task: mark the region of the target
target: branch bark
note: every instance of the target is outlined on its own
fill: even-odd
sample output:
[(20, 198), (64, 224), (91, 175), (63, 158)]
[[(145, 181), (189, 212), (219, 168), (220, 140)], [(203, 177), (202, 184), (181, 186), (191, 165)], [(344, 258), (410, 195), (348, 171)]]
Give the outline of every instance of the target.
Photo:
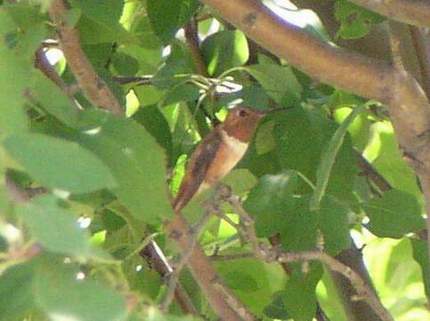
[(430, 27), (430, 2), (426, 0), (349, 0), (358, 5), (397, 21), (412, 25), (424, 27)]
[[(241, 309), (236, 310), (227, 303), (230, 299), (235, 297), (229, 290), (229, 289), (221, 284), (221, 281), (214, 268), (211, 264), (208, 258), (200, 247), (196, 245), (188, 260), (188, 266), (194, 278), (202, 289), (215, 312), (222, 320), (241, 321), (243, 320), (240, 315)], [(175, 240), (183, 253), (187, 252), (192, 241), (189, 232), (189, 225), (180, 213), (176, 213), (173, 219), (167, 224), (166, 229), (171, 239)], [(225, 294), (227, 290), (228, 295)]]
[(57, 29), (60, 45), (66, 58), (67, 62), (85, 96), (96, 106), (108, 110), (117, 115), (122, 115), (123, 111), (121, 106), (112, 92), (103, 80), (97, 74), (85, 54), (80, 45), (79, 35), (77, 30), (67, 24), (65, 18), (68, 8), (64, 0), (54, 0), (49, 9), (49, 14)]
[[(403, 70), (397, 69), (386, 63), (345, 50), (320, 41), (296, 27), (284, 21), (259, 2), (250, 0), (200, 0), (204, 3), (217, 10), (222, 17), (243, 31), (252, 39), (279, 57), (283, 58), (312, 77), (318, 80), (368, 98), (376, 99), (388, 105), (391, 118), (400, 147), (404, 152), (405, 156), (420, 178), (426, 202), (428, 239), (430, 243), (430, 105), (424, 92), (415, 79)], [(404, 1), (392, 0), (393, 3), (404, 3)], [(424, 10), (427, 6), (421, 0), (424, 6)]]

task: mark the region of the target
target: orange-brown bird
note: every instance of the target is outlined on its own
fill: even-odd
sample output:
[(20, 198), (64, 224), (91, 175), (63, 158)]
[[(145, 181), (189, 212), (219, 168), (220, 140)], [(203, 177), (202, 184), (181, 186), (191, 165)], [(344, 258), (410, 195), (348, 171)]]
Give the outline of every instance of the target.
[(192, 155), (186, 167), (184, 178), (180, 186), (178, 193), (173, 202), (173, 207), (175, 212), (184, 208), (194, 195), (207, 188), (212, 186), (228, 174), (244, 155), (247, 149), (260, 120), (266, 113), (241, 106), (237, 106), (230, 110), (224, 122), (216, 126), (202, 141), (198, 146)]

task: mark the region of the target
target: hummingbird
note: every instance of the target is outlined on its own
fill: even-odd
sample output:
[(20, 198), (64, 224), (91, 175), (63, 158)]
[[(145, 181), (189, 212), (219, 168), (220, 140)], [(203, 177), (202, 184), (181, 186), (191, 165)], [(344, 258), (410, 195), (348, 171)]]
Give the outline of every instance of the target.
[(180, 186), (177, 194), (173, 202), (173, 209), (177, 212), (184, 208), (193, 196), (214, 185), (232, 170), (245, 154), (259, 122), (266, 114), (266, 112), (254, 110), (248, 107), (240, 106), (236, 106), (230, 110), (224, 122), (217, 125), (212, 130), (201, 142), (192, 154), (187, 164), (184, 177)]

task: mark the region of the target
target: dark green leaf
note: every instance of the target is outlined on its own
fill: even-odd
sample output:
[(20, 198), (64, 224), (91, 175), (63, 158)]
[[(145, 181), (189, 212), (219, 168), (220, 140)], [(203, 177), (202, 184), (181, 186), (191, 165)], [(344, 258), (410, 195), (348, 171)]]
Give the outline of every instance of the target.
[(374, 24), (382, 22), (384, 19), (383, 17), (371, 11), (365, 9), (348, 1), (344, 0), (337, 0), (335, 8), (335, 14), (336, 18), (341, 24), (340, 28), (337, 35), (345, 39), (355, 39), (363, 37), (369, 32)]
[(297, 184), (297, 175), (292, 171), (285, 171), (276, 175), (266, 175), (261, 177), (257, 185), (253, 188), (244, 204), (245, 209), (256, 218), (256, 230), (259, 236), (268, 237), (280, 231), (284, 225), (287, 212), (294, 208), (295, 202), (291, 196), (295, 189)]
[(147, 0), (147, 9), (149, 18), (154, 30), (157, 35), (164, 43), (168, 43), (174, 36), (178, 30), (180, 28), (190, 19), (197, 9), (199, 5), (199, 2), (195, 0)]
[(231, 68), (243, 65), (249, 59), (249, 51), (247, 41), (245, 36), (240, 30), (231, 31), (227, 30), (218, 32), (206, 38), (202, 44), (202, 52), (210, 75), (217, 75)]
[(73, 193), (84, 193), (93, 191), (104, 188), (110, 188), (116, 186), (115, 181), (108, 167), (99, 160), (94, 154), (75, 143), (40, 134), (29, 134), (23, 134), (10, 136), (5, 140), (4, 145), (8, 151), (28, 172), (32, 177), (40, 183), (48, 187), (61, 189)]
[(297, 200), (294, 208), (286, 211), (284, 220), (283, 221), (283, 228), (281, 232), (281, 240), (283, 249), (287, 251), (303, 251), (315, 249), (317, 243), (318, 223), (318, 214), (314, 211), (309, 211), (309, 197), (303, 197)]
[(286, 311), (291, 318), (296, 321), (310, 321), (314, 318), (317, 306), (315, 290), (316, 286), (322, 275), (323, 270), (320, 264), (314, 263), (310, 263), (310, 271), (303, 273), (296, 271), (292, 274), (286, 286), (286, 290), (282, 292)]
[(131, 76), (136, 74), (138, 72), (139, 68), (139, 64), (137, 60), (133, 57), (129, 55), (122, 52), (116, 52), (112, 57), (112, 63), (114, 67), (118, 74), (123, 75)]
[(272, 319), (282, 320), (286, 320), (290, 319), (290, 317), (286, 309), (285, 303), (284, 302), (284, 298), (285, 294), (283, 290), (279, 292), (274, 294), (273, 299), (273, 300), (269, 305), (265, 307), (264, 312), (264, 314), (268, 317)]
[(313, 194), (310, 205), (311, 210), (315, 210), (319, 208), (321, 200), (325, 194), (326, 190), (333, 167), (336, 160), (337, 155), (344, 141), (344, 138), (347, 133), (348, 128), (354, 119), (365, 109), (365, 105), (355, 108), (353, 112), (346, 118), (338, 128), (326, 146), (321, 156), (321, 160), (317, 169), (317, 174), (316, 172), (317, 180), (316, 187)]
[(412, 195), (399, 190), (394, 189), (387, 192), (385, 192), (381, 198), (375, 198), (368, 202), (364, 207), (369, 218), (369, 230), (374, 234), (380, 237), (385, 237), (400, 238), (408, 233), (417, 231), (425, 227), (424, 220), (421, 214), (421, 207), (416, 198)]
[(272, 99), (280, 105), (289, 106), (293, 105), (299, 101), (301, 96), (302, 88), (290, 66), (283, 66), (276, 64), (268, 58), (260, 55), (259, 64), (247, 67), (247, 69), (252, 76), (258, 81)]
[(319, 227), (323, 235), (325, 251), (331, 255), (336, 255), (341, 251), (349, 247), (351, 243), (348, 215), (351, 211), (333, 197), (326, 197), (323, 201), (318, 212), (317, 212), (319, 223)]

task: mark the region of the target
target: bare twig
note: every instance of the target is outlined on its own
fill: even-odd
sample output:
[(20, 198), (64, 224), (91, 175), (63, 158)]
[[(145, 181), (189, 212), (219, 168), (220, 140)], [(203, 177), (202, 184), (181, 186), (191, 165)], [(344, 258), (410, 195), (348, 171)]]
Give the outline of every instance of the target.
[(110, 111), (115, 114), (120, 115), (124, 113), (121, 106), (107, 85), (97, 74), (80, 46), (79, 35), (77, 30), (68, 25), (65, 18), (68, 10), (65, 0), (54, 0), (51, 5), (49, 10), (49, 14), (57, 29), (60, 44), (67, 61), (79, 85), (88, 99), (96, 106)]
[(63, 80), (51, 65), (48, 60), (45, 54), (44, 47), (40, 47), (36, 52), (35, 66), (42, 71), (45, 75), (47, 77), (59, 87), (64, 90), (65, 90), (67, 86)]
[(252, 258), (254, 257), (254, 253), (252, 252), (247, 252), (245, 253), (226, 254), (222, 255), (216, 254), (210, 256), (211, 261), (226, 261), (242, 259), (247, 258)]
[(153, 83), (153, 77), (152, 75), (148, 75), (146, 76), (114, 76), (112, 79), (119, 84), (124, 85), (132, 83), (134, 85), (152, 85)]
[(5, 177), (5, 184), (11, 200), (17, 203), (24, 203), (29, 201), (35, 196), (47, 193), (47, 189), (43, 187), (29, 188), (24, 188), (18, 185), (11, 177), (10, 173), (6, 172)]
[[(140, 256), (147, 258), (155, 269), (163, 278), (168, 276), (173, 270), (169, 264), (162, 251), (155, 242), (151, 240), (149, 244), (141, 251)], [(174, 295), (176, 301), (179, 305), (184, 313), (189, 314), (196, 315), (200, 315), (191, 300), (191, 299), (186, 291), (179, 282), (176, 286)]]
[(392, 188), (388, 181), (379, 173), (378, 173), (372, 165), (365, 159), (361, 153), (357, 152), (356, 151), (357, 159), (357, 164), (360, 169), (361, 169), (362, 173), (366, 176), (378, 187), (381, 192), (385, 192), (391, 190)]

